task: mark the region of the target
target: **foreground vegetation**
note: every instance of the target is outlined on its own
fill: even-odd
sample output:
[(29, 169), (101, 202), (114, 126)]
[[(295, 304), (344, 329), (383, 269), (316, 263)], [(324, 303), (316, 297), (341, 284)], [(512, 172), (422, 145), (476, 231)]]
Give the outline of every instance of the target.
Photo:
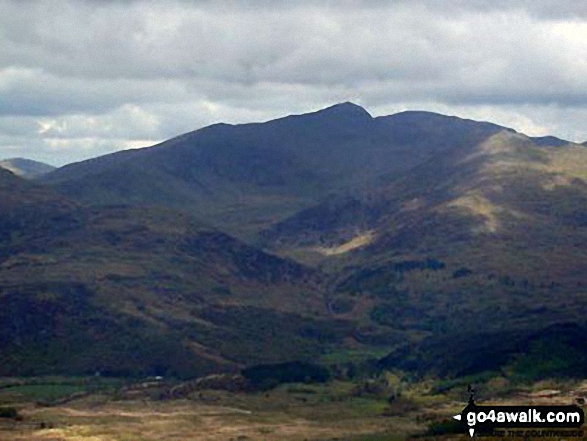
[(587, 383), (568, 380), (553, 380), (530, 383), (516, 382), (499, 373), (454, 380), (410, 379), (396, 372), (384, 372), (375, 377), (350, 380), (332, 379), (325, 383), (283, 383), (266, 390), (245, 390), (239, 386), (242, 376), (219, 375), (186, 382), (154, 378), (131, 382), (119, 379), (54, 377), (18, 379), (13, 378), (0, 380), (0, 439), (10, 441), (38, 440), (65, 441), (128, 441), (169, 439), (178, 440), (297, 440), (386, 441), (414, 438), (423, 439), (466, 439), (460, 434), (456, 434), (450, 417), (461, 410), (466, 399), (466, 385), (470, 382), (477, 382), (480, 399), (485, 402), (525, 404), (572, 403), (587, 392)]

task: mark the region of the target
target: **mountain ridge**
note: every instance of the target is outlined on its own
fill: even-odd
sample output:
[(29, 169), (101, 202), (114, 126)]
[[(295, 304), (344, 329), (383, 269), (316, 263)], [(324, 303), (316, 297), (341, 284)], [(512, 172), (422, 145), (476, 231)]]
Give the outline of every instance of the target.
[[(351, 103), (344, 103), (308, 114), (292, 115), (262, 123), (235, 125), (217, 124), (184, 134), (149, 148), (116, 153), (95, 159), (65, 166), (41, 178), (42, 182), (53, 186), (61, 193), (87, 203), (107, 204), (112, 203), (165, 203), (170, 207), (186, 210), (240, 237), (251, 239), (264, 227), (341, 189), (368, 186), (380, 176), (395, 172), (400, 173), (456, 143), (470, 143), (503, 129), (499, 126), (425, 112), (406, 112), (386, 117), (373, 118), (361, 107)], [(246, 232), (241, 226), (249, 224)]]
[[(386, 366), (407, 357), (426, 369), (457, 373), (483, 368), (478, 359), (464, 360), (462, 367), (448, 352), (451, 340), (471, 349), (481, 340), (498, 341), (509, 334), (530, 347), (538, 336), (561, 337), (558, 330), (552, 336), (549, 329), (581, 329), (587, 306), (585, 293), (587, 266), (587, 219), (581, 207), (587, 206), (587, 151), (582, 146), (551, 137), (530, 137), (495, 124), (418, 111), (373, 118), (359, 106), (345, 103), (309, 114), (294, 115), (262, 123), (209, 126), (140, 151), (119, 153), (59, 169), (39, 181), (87, 214), (91, 228), (97, 228), (96, 217), (114, 203), (129, 213), (167, 210), (182, 219), (195, 218), (214, 229), (211, 242), (203, 230), (187, 249), (184, 240), (162, 254), (186, 263), (199, 248), (198, 257), (231, 269), (229, 281), (212, 292), (206, 287), (217, 271), (201, 262), (199, 277), (209, 282), (190, 282), (189, 292), (207, 306), (195, 316), (212, 327), (220, 325), (226, 339), (212, 338), (212, 345), (230, 345), (219, 355), (235, 362), (258, 360), (246, 352), (256, 347), (250, 336), (257, 335), (247, 322), (268, 319), (266, 331), (271, 332), (286, 312), (293, 323), (304, 323), (315, 331), (292, 328), (286, 334), (313, 357), (333, 348), (384, 348), (390, 351)], [(144, 255), (134, 248), (138, 232), (117, 226), (107, 237), (132, 249), (128, 257), (143, 263)], [(515, 346), (499, 345), (484, 355), (508, 364), (519, 355)], [(165, 276), (177, 281), (191, 280), (184, 265)], [(177, 309), (159, 306), (168, 325), (176, 322)], [(152, 225), (170, 225), (168, 217), (153, 215)], [(115, 273), (110, 289), (129, 283)], [(302, 336), (329, 336), (323, 346)], [(239, 279), (250, 272), (257, 275), (252, 286)], [(179, 283), (173, 291), (178, 297), (187, 284)], [(287, 263), (294, 261), (305, 269), (300, 273)], [(243, 352), (229, 342), (234, 340), (248, 349)], [(192, 325), (183, 324), (178, 329), (189, 334)], [(142, 252), (149, 254), (153, 241), (149, 240)], [(410, 353), (401, 352), (404, 343), (409, 342)], [(102, 257), (104, 243), (93, 251)], [(236, 295), (222, 298), (227, 289)], [(317, 278), (298, 276), (315, 272)], [(210, 328), (197, 329), (209, 336)], [(250, 290), (265, 293), (256, 298)], [(434, 362), (446, 358), (442, 367)]]

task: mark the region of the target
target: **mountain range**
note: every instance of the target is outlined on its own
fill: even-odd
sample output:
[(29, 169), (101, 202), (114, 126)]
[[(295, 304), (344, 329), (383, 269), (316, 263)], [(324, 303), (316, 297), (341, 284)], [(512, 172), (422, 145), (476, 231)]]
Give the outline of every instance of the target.
[(8, 355), (0, 364), (0, 374), (107, 371), (114, 374), (161, 373), (186, 376), (268, 362), (320, 359), (321, 355), (344, 350), (388, 351), (379, 365), (456, 376), (492, 369), (526, 369), (540, 365), (548, 375), (554, 368), (544, 358), (555, 353), (557, 370), (570, 375), (585, 371), (585, 355), (577, 337), (584, 332), (587, 307), (587, 148), (553, 137), (533, 138), (495, 124), (430, 113), (411, 111), (375, 118), (356, 104), (344, 103), (309, 114), (289, 116), (264, 123), (208, 126), (149, 148), (120, 152), (61, 167), (29, 183), (7, 172), (0, 173), (2, 198), (0, 254), (0, 295), (8, 306), (0, 317), (2, 353)]
[(235, 125), (218, 124), (185, 134), (147, 149), (125, 151), (65, 166), (45, 176), (43, 180), (65, 195), (94, 204), (162, 204), (187, 211), (234, 234), (249, 238), (273, 223), (319, 202), (333, 193), (369, 187), (381, 176), (400, 174), (457, 144), (473, 144), (502, 129), (498, 126), (422, 112), (407, 112), (387, 117), (373, 118), (362, 108), (351, 103), (343, 103), (314, 113), (290, 116), (264, 123)]

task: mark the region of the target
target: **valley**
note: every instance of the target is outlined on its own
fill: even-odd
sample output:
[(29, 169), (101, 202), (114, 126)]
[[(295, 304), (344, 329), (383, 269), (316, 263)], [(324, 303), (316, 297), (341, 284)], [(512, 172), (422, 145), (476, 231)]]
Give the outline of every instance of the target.
[[(425, 112), (406, 112), (375, 118), (356, 104), (344, 103), (308, 114), (290, 116), (263, 123), (209, 126), (145, 149), (124, 151), (72, 164), (26, 179), (0, 167), (0, 373), (10, 387), (0, 388), (0, 404), (16, 407), (24, 420), (1, 421), (0, 439), (95, 440), (161, 439), (162, 433), (186, 440), (201, 430), (203, 439), (254, 439), (377, 440), (442, 435), (444, 419), (462, 403), (463, 388), (474, 381), (493, 399), (515, 400), (552, 382), (570, 394), (587, 373), (587, 280), (587, 147), (550, 137), (533, 138), (498, 125)], [(254, 371), (261, 377), (252, 389), (240, 390), (234, 384), (190, 390), (190, 382), (213, 375), (241, 376)], [(60, 379), (34, 396), (26, 393), (45, 383), (47, 376)], [(43, 396), (56, 390), (60, 398), (83, 392), (64, 402)]]
[[(445, 375), (471, 374), (508, 365), (545, 335), (571, 352), (581, 350), (579, 342), (565, 340), (563, 328), (581, 334), (587, 305), (585, 289), (587, 230), (582, 207), (587, 206), (586, 147), (549, 137), (535, 139), (497, 125), (424, 112), (407, 112), (375, 118), (356, 104), (343, 103), (313, 113), (289, 116), (264, 123), (239, 125), (218, 124), (179, 136), (152, 148), (124, 151), (59, 168), (32, 181), (2, 174), (5, 205), (0, 282), (7, 307), (0, 323), (13, 337), (3, 343), (9, 356), (0, 365), (0, 372), (9, 373), (26, 360), (34, 361), (33, 373), (87, 374), (93, 372), (191, 375), (234, 370), (256, 363), (309, 360), (330, 351), (387, 351), (386, 366), (404, 369), (416, 363), (421, 371)], [(89, 343), (104, 345), (98, 353), (63, 366), (51, 355), (64, 350), (76, 352)], [(471, 350), (483, 339), (501, 341), (506, 334), (510, 345), (488, 345), (487, 352)], [(432, 348), (467, 347), (465, 359)], [(582, 360), (567, 360), (567, 374), (579, 371)], [(24, 342), (38, 340), (41, 334), (46, 343), (36, 349)], [(115, 354), (134, 354), (127, 364)], [(497, 365), (484, 365), (482, 359), (496, 360)], [(20, 323), (9, 317), (30, 317)]]

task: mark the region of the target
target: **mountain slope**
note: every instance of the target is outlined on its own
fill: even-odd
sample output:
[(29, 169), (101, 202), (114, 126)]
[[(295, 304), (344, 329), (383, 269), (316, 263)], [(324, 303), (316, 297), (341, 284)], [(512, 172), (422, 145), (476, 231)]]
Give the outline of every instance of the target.
[(37, 178), (50, 172), (56, 169), (56, 167), (40, 162), (23, 158), (9, 158), (11, 159), (0, 160), (0, 167), (9, 170), (17, 175), (28, 179)]
[[(472, 147), (456, 147), (412, 169), (408, 175), (381, 180), (380, 186), (349, 197), (333, 198), (299, 213), (263, 232), (266, 244), (277, 251), (310, 261), (318, 259), (334, 274), (332, 303), (351, 299), (362, 308), (355, 311), (389, 329), (410, 333), (415, 338), (424, 341), (421, 363), (448, 359), (443, 350), (454, 350), (445, 342), (453, 341), (472, 350), (480, 332), (488, 340), (513, 331), (523, 339), (549, 326), (567, 322), (582, 325), (587, 307), (587, 220), (584, 209), (587, 204), (587, 153), (583, 146), (571, 145), (557, 149), (539, 146), (530, 138), (508, 131), (503, 131)], [(493, 352), (484, 352), (485, 360), (509, 360), (520, 346), (493, 345)], [(458, 365), (444, 366), (442, 370), (463, 373)], [(488, 368), (480, 362), (474, 368)]]
[[(103, 284), (113, 292), (120, 289), (135, 305), (144, 295), (157, 308), (147, 316), (163, 322), (174, 329), (199, 348), (206, 348), (208, 359), (228, 361), (228, 366), (260, 359), (261, 348), (251, 342), (263, 342), (265, 349), (288, 346), (293, 335), (296, 357), (313, 357), (324, 349), (373, 346), (393, 350), (383, 365), (423, 369), (448, 374), (462, 374), (514, 364), (524, 350), (540, 360), (567, 334), (576, 336), (585, 328), (587, 256), (587, 149), (553, 137), (531, 138), (500, 126), (424, 112), (405, 112), (375, 119), (359, 106), (347, 103), (319, 111), (257, 124), (211, 126), (173, 139), (152, 148), (118, 153), (67, 166), (46, 176), (43, 182), (79, 202), (74, 205), (91, 229), (78, 236), (65, 231), (64, 248), (50, 248), (68, 254), (70, 265), (86, 252), (81, 239), (98, 237), (97, 246), (89, 245), (91, 259), (80, 267), (80, 277), (88, 277), (96, 261), (105, 263), (119, 240), (128, 257), (114, 267), (139, 271), (138, 281), (117, 273)], [(195, 318), (154, 301), (153, 292), (173, 292), (180, 304), (189, 292), (205, 292), (203, 307), (186, 300), (185, 309), (196, 311)], [(213, 229), (200, 225), (189, 231), (177, 221), (190, 219), (186, 213), (174, 220), (164, 214), (169, 206), (200, 215)], [(234, 233), (276, 254), (320, 267), (328, 276), (247, 246), (219, 231)], [(128, 218), (156, 217), (149, 225), (166, 225), (154, 239), (150, 227), (146, 236), (128, 226)], [(112, 215), (126, 220), (115, 223), (114, 234), (95, 233), (113, 222)], [(143, 268), (165, 268), (164, 277), (151, 276)], [(268, 329), (282, 331), (276, 344), (266, 337)], [(113, 203), (131, 204), (137, 208), (103, 207)], [(155, 280), (168, 280), (174, 288), (158, 286)], [(72, 221), (63, 221), (59, 228), (71, 228)], [(279, 327), (283, 319), (295, 328)], [(569, 345), (569, 355), (581, 350)], [(541, 338), (552, 342), (540, 347)], [(252, 271), (254, 282), (245, 282)], [(94, 204), (91, 210), (80, 203)]]
[(424, 112), (406, 112), (388, 117), (373, 118), (362, 108), (350, 103), (343, 103), (314, 113), (290, 116), (264, 123), (236, 125), (217, 124), (170, 140), (152, 148), (117, 153), (64, 167), (46, 176), (44, 180), (62, 193), (79, 200), (96, 204), (122, 203), (141, 204), (162, 204), (187, 210), (229, 232), (251, 237), (265, 227), (319, 201), (333, 192), (368, 187), (380, 176), (401, 173), (450, 147), (478, 142), (504, 128), (488, 123), (481, 123)]
[(0, 329), (0, 375), (85, 374), (99, 371), (111, 375), (166, 375), (189, 376), (211, 372), (233, 370), (243, 365), (265, 362), (313, 358), (331, 345), (338, 345), (353, 330), (349, 323), (331, 318), (325, 309), (319, 274), (296, 263), (267, 254), (179, 213), (168, 210), (124, 207), (88, 208), (19, 178), (7, 171), (0, 170), (0, 232)]

